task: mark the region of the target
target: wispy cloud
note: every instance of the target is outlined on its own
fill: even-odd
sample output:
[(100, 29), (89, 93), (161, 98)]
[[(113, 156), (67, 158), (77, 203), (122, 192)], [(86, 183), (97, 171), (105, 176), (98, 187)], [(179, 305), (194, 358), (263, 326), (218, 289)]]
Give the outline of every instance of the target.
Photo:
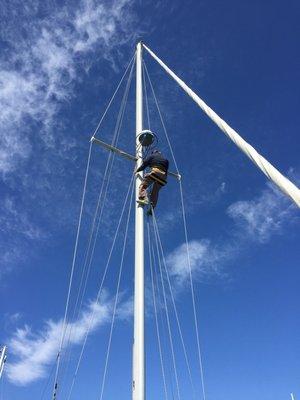
[(12, 313), (14, 314), (5, 313), (3, 317), (4, 324), (4, 331), (8, 331), (12, 329), (15, 329), (18, 324), (19, 324), (23, 317), (23, 314), (19, 312)]
[(30, 221), (27, 213), (13, 197), (6, 196), (0, 208), (0, 230), (2, 233), (14, 235), (17, 233), (30, 240), (46, 238), (46, 234), (36, 225)]
[[(193, 240), (188, 243), (190, 260), (190, 265), (193, 275), (199, 280), (208, 279), (212, 277), (222, 276), (225, 274), (222, 270), (223, 262), (229, 258), (231, 254), (228, 248), (219, 248), (213, 245), (211, 241), (207, 239), (200, 240)], [(189, 269), (187, 255), (187, 248), (185, 242), (176, 248), (167, 256), (166, 261), (170, 271), (171, 275), (175, 278), (176, 282), (180, 285), (189, 279)]]
[[(77, 125), (84, 116), (77, 112), (77, 101), (73, 101), (83, 80), (90, 84), (95, 77), (89, 70), (97, 64), (97, 68), (116, 67), (126, 51), (126, 45), (135, 33), (132, 27), (133, 15), (132, 0), (101, 2), (94, 0), (81, 0), (72, 4), (68, 2), (62, 6), (55, 2), (51, 2), (51, 7), (44, 2), (33, 0), (25, 3), (17, 0), (0, 4), (1, 25), (0, 30), (1, 49), (0, 60), (0, 178), (3, 182), (4, 201), (0, 211), (1, 230), (0, 261), (3, 266), (1, 272), (10, 270), (28, 257), (30, 250), (28, 243), (40, 240), (46, 231), (51, 232), (74, 227), (78, 203), (71, 201), (80, 191), (82, 166), (86, 158), (82, 149), (82, 140), (71, 134), (73, 123)], [(102, 89), (106, 91), (106, 85), (101, 86), (98, 81), (100, 95)], [(93, 185), (93, 196), (98, 188)], [(76, 116), (74, 119), (73, 106), (76, 110)]]
[(9, 315), (7, 315), (5, 316), (7, 321), (11, 324), (15, 324), (14, 325), (18, 322), (19, 322), (22, 317), (22, 314), (20, 312), (16, 312), (16, 313)]
[(28, 255), (30, 254), (36, 242), (40, 243), (43, 240), (47, 238), (46, 232), (35, 223), (31, 219), (27, 211), (22, 207), (22, 203), (13, 196), (6, 195), (2, 200), (0, 207), (0, 261), (1, 267), (0, 278), (12, 269), (20, 260), (24, 259), (24, 252)]
[[(262, 244), (270, 240), (275, 235), (282, 234), (287, 227), (300, 221), (299, 211), (295, 205), (272, 185), (267, 183), (265, 188), (254, 199), (238, 201), (230, 205), (227, 209), (228, 216), (233, 219), (234, 224), (234, 228), (229, 230), (230, 234), (227, 237), (219, 238), (215, 243), (208, 239), (193, 240), (189, 241), (190, 262), (193, 275), (195, 279), (200, 281), (228, 277), (228, 272), (225, 267), (230, 261), (234, 261), (252, 246), (256, 244)], [(180, 287), (189, 280), (189, 269), (187, 259), (187, 250), (186, 245), (184, 242), (168, 254), (166, 259), (171, 274), (178, 286)]]
[[(26, 325), (22, 328), (17, 329), (8, 343), (10, 352), (14, 357), (13, 361), (8, 361), (6, 369), (7, 375), (10, 381), (14, 384), (24, 386), (44, 377), (46, 374), (50, 365), (54, 362), (58, 351), (63, 321), (58, 321), (48, 320), (40, 331), (34, 332), (31, 327)], [(69, 342), (69, 346), (80, 345), (83, 341), (89, 325), (91, 333), (110, 322), (113, 303), (114, 299), (105, 295), (99, 303), (91, 302), (78, 319), (72, 322), (68, 323), (66, 332), (71, 332)], [(129, 300), (120, 303), (118, 308), (117, 317), (120, 320), (126, 320), (131, 315), (132, 309), (132, 302)]]
[(71, 11), (66, 7), (55, 10), (42, 19), (38, 19), (36, 8), (23, 6), (23, 15), (18, 24), (10, 22), (10, 8), (1, 10), (5, 28), (1, 30), (2, 38), (8, 45), (6, 51), (2, 52), (0, 60), (0, 103), (1, 107), (0, 128), (0, 173), (6, 174), (14, 170), (25, 160), (30, 156), (32, 149), (32, 140), (28, 135), (33, 124), (42, 132), (39, 138), (49, 146), (54, 146), (57, 139), (54, 134), (53, 129), (56, 125), (54, 119), (61, 107), (62, 102), (68, 101), (72, 95), (75, 78), (84, 70), (83, 57), (96, 50), (101, 51), (101, 56), (112, 60), (110, 49), (126, 42), (131, 35), (129, 28), (131, 18), (128, 9), (131, 0), (114, 1), (110, 3), (101, 3), (91, 0), (81, 0), (76, 11)]
[(279, 234), (284, 230), (285, 226), (294, 222), (299, 221), (299, 212), (296, 206), (285, 196), (270, 184), (268, 183), (266, 188), (262, 192), (261, 194), (252, 200), (240, 201), (234, 203), (228, 207), (227, 213), (235, 222), (242, 236), (262, 243), (268, 241), (275, 234)]

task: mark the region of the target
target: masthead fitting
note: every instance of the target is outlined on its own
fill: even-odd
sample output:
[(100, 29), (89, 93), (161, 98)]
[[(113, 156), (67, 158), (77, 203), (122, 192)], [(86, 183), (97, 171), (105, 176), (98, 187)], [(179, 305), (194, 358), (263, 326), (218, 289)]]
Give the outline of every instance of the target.
[(149, 130), (144, 130), (139, 134), (138, 139), (139, 141), (143, 148), (144, 147), (148, 147), (152, 145), (157, 138), (155, 134)]

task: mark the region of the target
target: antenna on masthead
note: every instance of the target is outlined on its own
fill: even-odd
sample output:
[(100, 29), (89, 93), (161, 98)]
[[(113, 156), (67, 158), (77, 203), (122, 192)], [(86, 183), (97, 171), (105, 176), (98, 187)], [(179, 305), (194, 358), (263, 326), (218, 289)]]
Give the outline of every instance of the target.
[(148, 130), (144, 130), (139, 134), (138, 139), (140, 144), (144, 147), (148, 147), (152, 145), (153, 145), (154, 142), (157, 142), (157, 137), (152, 131)]

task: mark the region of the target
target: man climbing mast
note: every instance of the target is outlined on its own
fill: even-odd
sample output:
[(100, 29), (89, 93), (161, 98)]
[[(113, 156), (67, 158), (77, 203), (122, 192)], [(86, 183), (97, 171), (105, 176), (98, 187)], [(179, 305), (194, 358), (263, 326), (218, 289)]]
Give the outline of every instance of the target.
[(152, 209), (156, 208), (158, 197), (159, 191), (163, 186), (167, 184), (167, 177), (169, 162), (162, 154), (159, 150), (153, 150), (150, 156), (145, 159), (142, 164), (135, 172), (136, 173), (140, 172), (147, 168), (150, 168), (150, 172), (145, 174), (139, 188), (139, 197), (138, 204), (145, 205), (149, 204), (148, 196), (147, 192), (147, 188), (152, 185), (150, 197), (150, 215)]

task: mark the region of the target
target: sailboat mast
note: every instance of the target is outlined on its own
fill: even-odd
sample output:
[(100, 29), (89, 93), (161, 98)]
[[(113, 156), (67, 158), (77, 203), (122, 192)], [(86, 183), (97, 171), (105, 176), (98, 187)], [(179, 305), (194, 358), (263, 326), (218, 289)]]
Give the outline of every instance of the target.
[(0, 348), (0, 379), (1, 377), (3, 372), (4, 366), (6, 359), (6, 346), (3, 346), (1, 350)]
[[(145, 400), (145, 375), (144, 322), (144, 209), (135, 202), (135, 260), (134, 293), (134, 333), (133, 356), (133, 377), (132, 400)], [(137, 43), (136, 60), (136, 155), (137, 159), (136, 164), (137, 169), (142, 164), (142, 150), (138, 140), (138, 136), (143, 129), (143, 101), (142, 78), (142, 42)], [(135, 199), (138, 200), (138, 192), (140, 181), (139, 177), (143, 177), (142, 171), (136, 179), (136, 194)]]

